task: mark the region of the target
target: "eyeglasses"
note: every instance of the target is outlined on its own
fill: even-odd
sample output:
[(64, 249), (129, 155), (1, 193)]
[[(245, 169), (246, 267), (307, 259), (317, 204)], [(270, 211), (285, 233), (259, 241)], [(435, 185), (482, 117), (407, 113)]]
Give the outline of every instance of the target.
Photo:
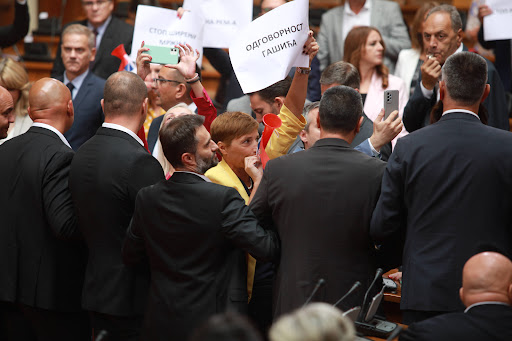
[(82, 3), (84, 7), (93, 7), (95, 5), (99, 6), (98, 7), (102, 6), (111, 1), (112, 0), (99, 0), (97, 1), (83, 1)]
[(162, 83), (169, 82), (173, 82), (179, 84), (184, 83), (179, 81), (174, 80), (170, 80), (159, 78), (154, 78), (153, 81), (154, 82), (158, 85), (162, 85)]

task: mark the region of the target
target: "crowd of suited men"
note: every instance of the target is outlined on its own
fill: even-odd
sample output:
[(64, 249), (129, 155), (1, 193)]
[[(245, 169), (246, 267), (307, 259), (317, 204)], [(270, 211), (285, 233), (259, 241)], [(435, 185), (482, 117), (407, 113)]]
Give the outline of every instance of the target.
[[(30, 84), (22, 65), (8, 58), (0, 59), (0, 215), (0, 338), (7, 340), (328, 340), (356, 340), (356, 324), (342, 312), (361, 305), (367, 290), (371, 298), (383, 288), (378, 269), (400, 269), (402, 323), (409, 326), (400, 336), (400, 340), (510, 340), (512, 336), (512, 177), (512, 143), (506, 94), (510, 89), (510, 71), (464, 48), (461, 16), (453, 6), (430, 2), (419, 9), (409, 36), (398, 4), (385, 0), (349, 0), (325, 13), (316, 39), (311, 30), (301, 52), (309, 57), (309, 67), (294, 67), (285, 79), (257, 92), (242, 94), (225, 50), (206, 48), (205, 53), (222, 74), (220, 92), (213, 102), (203, 87), (198, 52), (190, 45), (180, 44), (178, 65), (153, 65), (149, 47), (139, 46), (135, 72), (118, 71), (120, 61), (109, 53), (120, 43), (129, 51), (134, 28), (114, 16), (112, 0), (82, 1), (87, 19), (64, 27), (52, 76)], [(384, 111), (386, 90), (396, 90), (397, 110)], [(277, 116), (282, 124), (261, 137), (269, 113)], [(262, 16), (286, 1), (262, 0)], [(25, 18), (26, 2), (16, 1), (16, 18)], [(481, 5), (479, 19), (491, 13), (489, 6)], [(359, 281), (361, 288), (339, 301)], [(377, 273), (377, 286), (369, 288)], [(10, 28), (0, 35), (14, 35)]]

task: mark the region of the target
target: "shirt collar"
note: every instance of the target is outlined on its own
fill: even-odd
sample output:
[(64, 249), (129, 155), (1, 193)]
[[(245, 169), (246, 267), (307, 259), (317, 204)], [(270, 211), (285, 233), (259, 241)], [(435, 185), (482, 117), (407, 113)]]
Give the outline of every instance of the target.
[(345, 14), (354, 16), (359, 15), (364, 11), (370, 11), (372, 3), (371, 5), (372, 0), (366, 0), (366, 1), (363, 7), (359, 13), (357, 14), (354, 13), (350, 7), (349, 1), (345, 1), (344, 8), (344, 10)]
[(488, 305), (492, 304), (497, 305), (502, 305), (509, 306), (508, 304), (504, 302), (492, 301), (485, 301), (483, 302), (479, 302), (471, 305), (465, 309), (464, 313), (466, 313), (472, 308), (476, 306), (484, 305)]
[[(99, 36), (102, 36), (106, 29), (112, 18), (112, 15), (110, 15), (104, 23), (96, 29)], [(92, 31), (94, 31), (95, 28), (88, 22), (87, 23), (88, 28)]]
[(70, 148), (71, 148), (70, 144), (69, 143), (66, 139), (63, 134), (54, 127), (50, 125), (43, 123), (39, 122), (35, 122), (31, 125), (34, 127), (38, 127), (42, 128), (47, 129), (55, 133), (62, 141), (62, 142)]
[(66, 75), (66, 71), (64, 71), (63, 83), (66, 85), (70, 82), (72, 83), (74, 87), (77, 91), (79, 90), (85, 78), (89, 72), (88, 68), (85, 72), (76, 77), (71, 81), (69, 81), (69, 80)]
[(144, 144), (142, 140), (132, 131), (124, 126), (112, 123), (108, 123), (104, 122), (102, 125), (102, 127), (122, 131), (128, 134), (132, 137), (140, 144), (143, 146), (144, 146)]
[(207, 182), (211, 182), (211, 180), (204, 175), (202, 174), (192, 172), (188, 171), (176, 171), (173, 173), (186, 173), (195, 175), (201, 178), (205, 181)]
[(444, 111), (442, 115), (443, 116), (447, 114), (454, 113), (460, 113), (460, 112), (472, 115), (479, 119), (480, 120), (479, 116), (473, 112), (468, 110), (462, 109), (452, 109), (450, 110)]
[(188, 107), (192, 112), (196, 113), (197, 107), (197, 106), (193, 101), (192, 103), (188, 105)]

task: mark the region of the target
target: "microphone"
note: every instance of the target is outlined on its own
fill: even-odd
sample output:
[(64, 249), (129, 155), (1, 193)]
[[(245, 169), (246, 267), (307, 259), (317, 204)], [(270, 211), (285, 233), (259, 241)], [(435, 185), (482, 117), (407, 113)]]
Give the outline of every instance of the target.
[(356, 281), (348, 292), (342, 297), (334, 304), (333, 303), (333, 307), (335, 307), (339, 304), (347, 297), (355, 291), (361, 287), (361, 285), (362, 285), (360, 281)]
[(303, 305), (303, 307), (307, 305), (311, 300), (314, 296), (321, 286), (325, 284), (325, 280), (322, 278), (320, 278), (317, 282), (314, 289), (313, 290), (311, 294), (307, 299)]
[(382, 268), (378, 268), (376, 272), (376, 274), (372, 282), (368, 288), (365, 294), (362, 306), (361, 305), (361, 310), (357, 319), (358, 322), (362, 322), (363, 318), (366, 313), (366, 307), (368, 299), (368, 297), (377, 280), (378, 279), (382, 277), (383, 272)]

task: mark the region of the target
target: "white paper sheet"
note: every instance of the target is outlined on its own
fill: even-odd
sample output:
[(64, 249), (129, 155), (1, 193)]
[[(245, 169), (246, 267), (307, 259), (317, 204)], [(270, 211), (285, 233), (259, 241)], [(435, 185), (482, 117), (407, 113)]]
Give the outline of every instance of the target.
[[(180, 19), (177, 16), (177, 11), (157, 7), (149, 6), (139, 5), (137, 9), (131, 53), (130, 58), (135, 61), (138, 50), (143, 40), (146, 45), (164, 46), (173, 47), (177, 44), (190, 44), (193, 48), (198, 50), (202, 56), (203, 29), (204, 25), (202, 24), (204, 20), (200, 12), (188, 13)], [(202, 58), (200, 58), (197, 63), (201, 65)]]
[[(203, 42), (203, 47), (222, 48), (228, 48), (234, 39), (237, 33), (252, 21), (253, 11), (253, 0), (185, 0), (182, 7), (193, 12), (201, 12), (205, 22)], [(185, 12), (184, 17), (188, 15), (188, 12)]]
[(303, 46), (307, 39), (309, 29), (308, 22), (308, 1), (302, 0), (295, 0), (280, 6), (255, 20), (240, 31), (236, 39), (229, 49), (231, 61), (236, 75), (244, 93), (254, 92), (265, 88), (285, 78), (292, 67), (309, 67), (309, 56), (302, 54)]
[(488, 41), (499, 40), (512, 39), (512, 0), (486, 0), (486, 4), (492, 9), (493, 13), (485, 17), (483, 22), (484, 28), (484, 40)]

